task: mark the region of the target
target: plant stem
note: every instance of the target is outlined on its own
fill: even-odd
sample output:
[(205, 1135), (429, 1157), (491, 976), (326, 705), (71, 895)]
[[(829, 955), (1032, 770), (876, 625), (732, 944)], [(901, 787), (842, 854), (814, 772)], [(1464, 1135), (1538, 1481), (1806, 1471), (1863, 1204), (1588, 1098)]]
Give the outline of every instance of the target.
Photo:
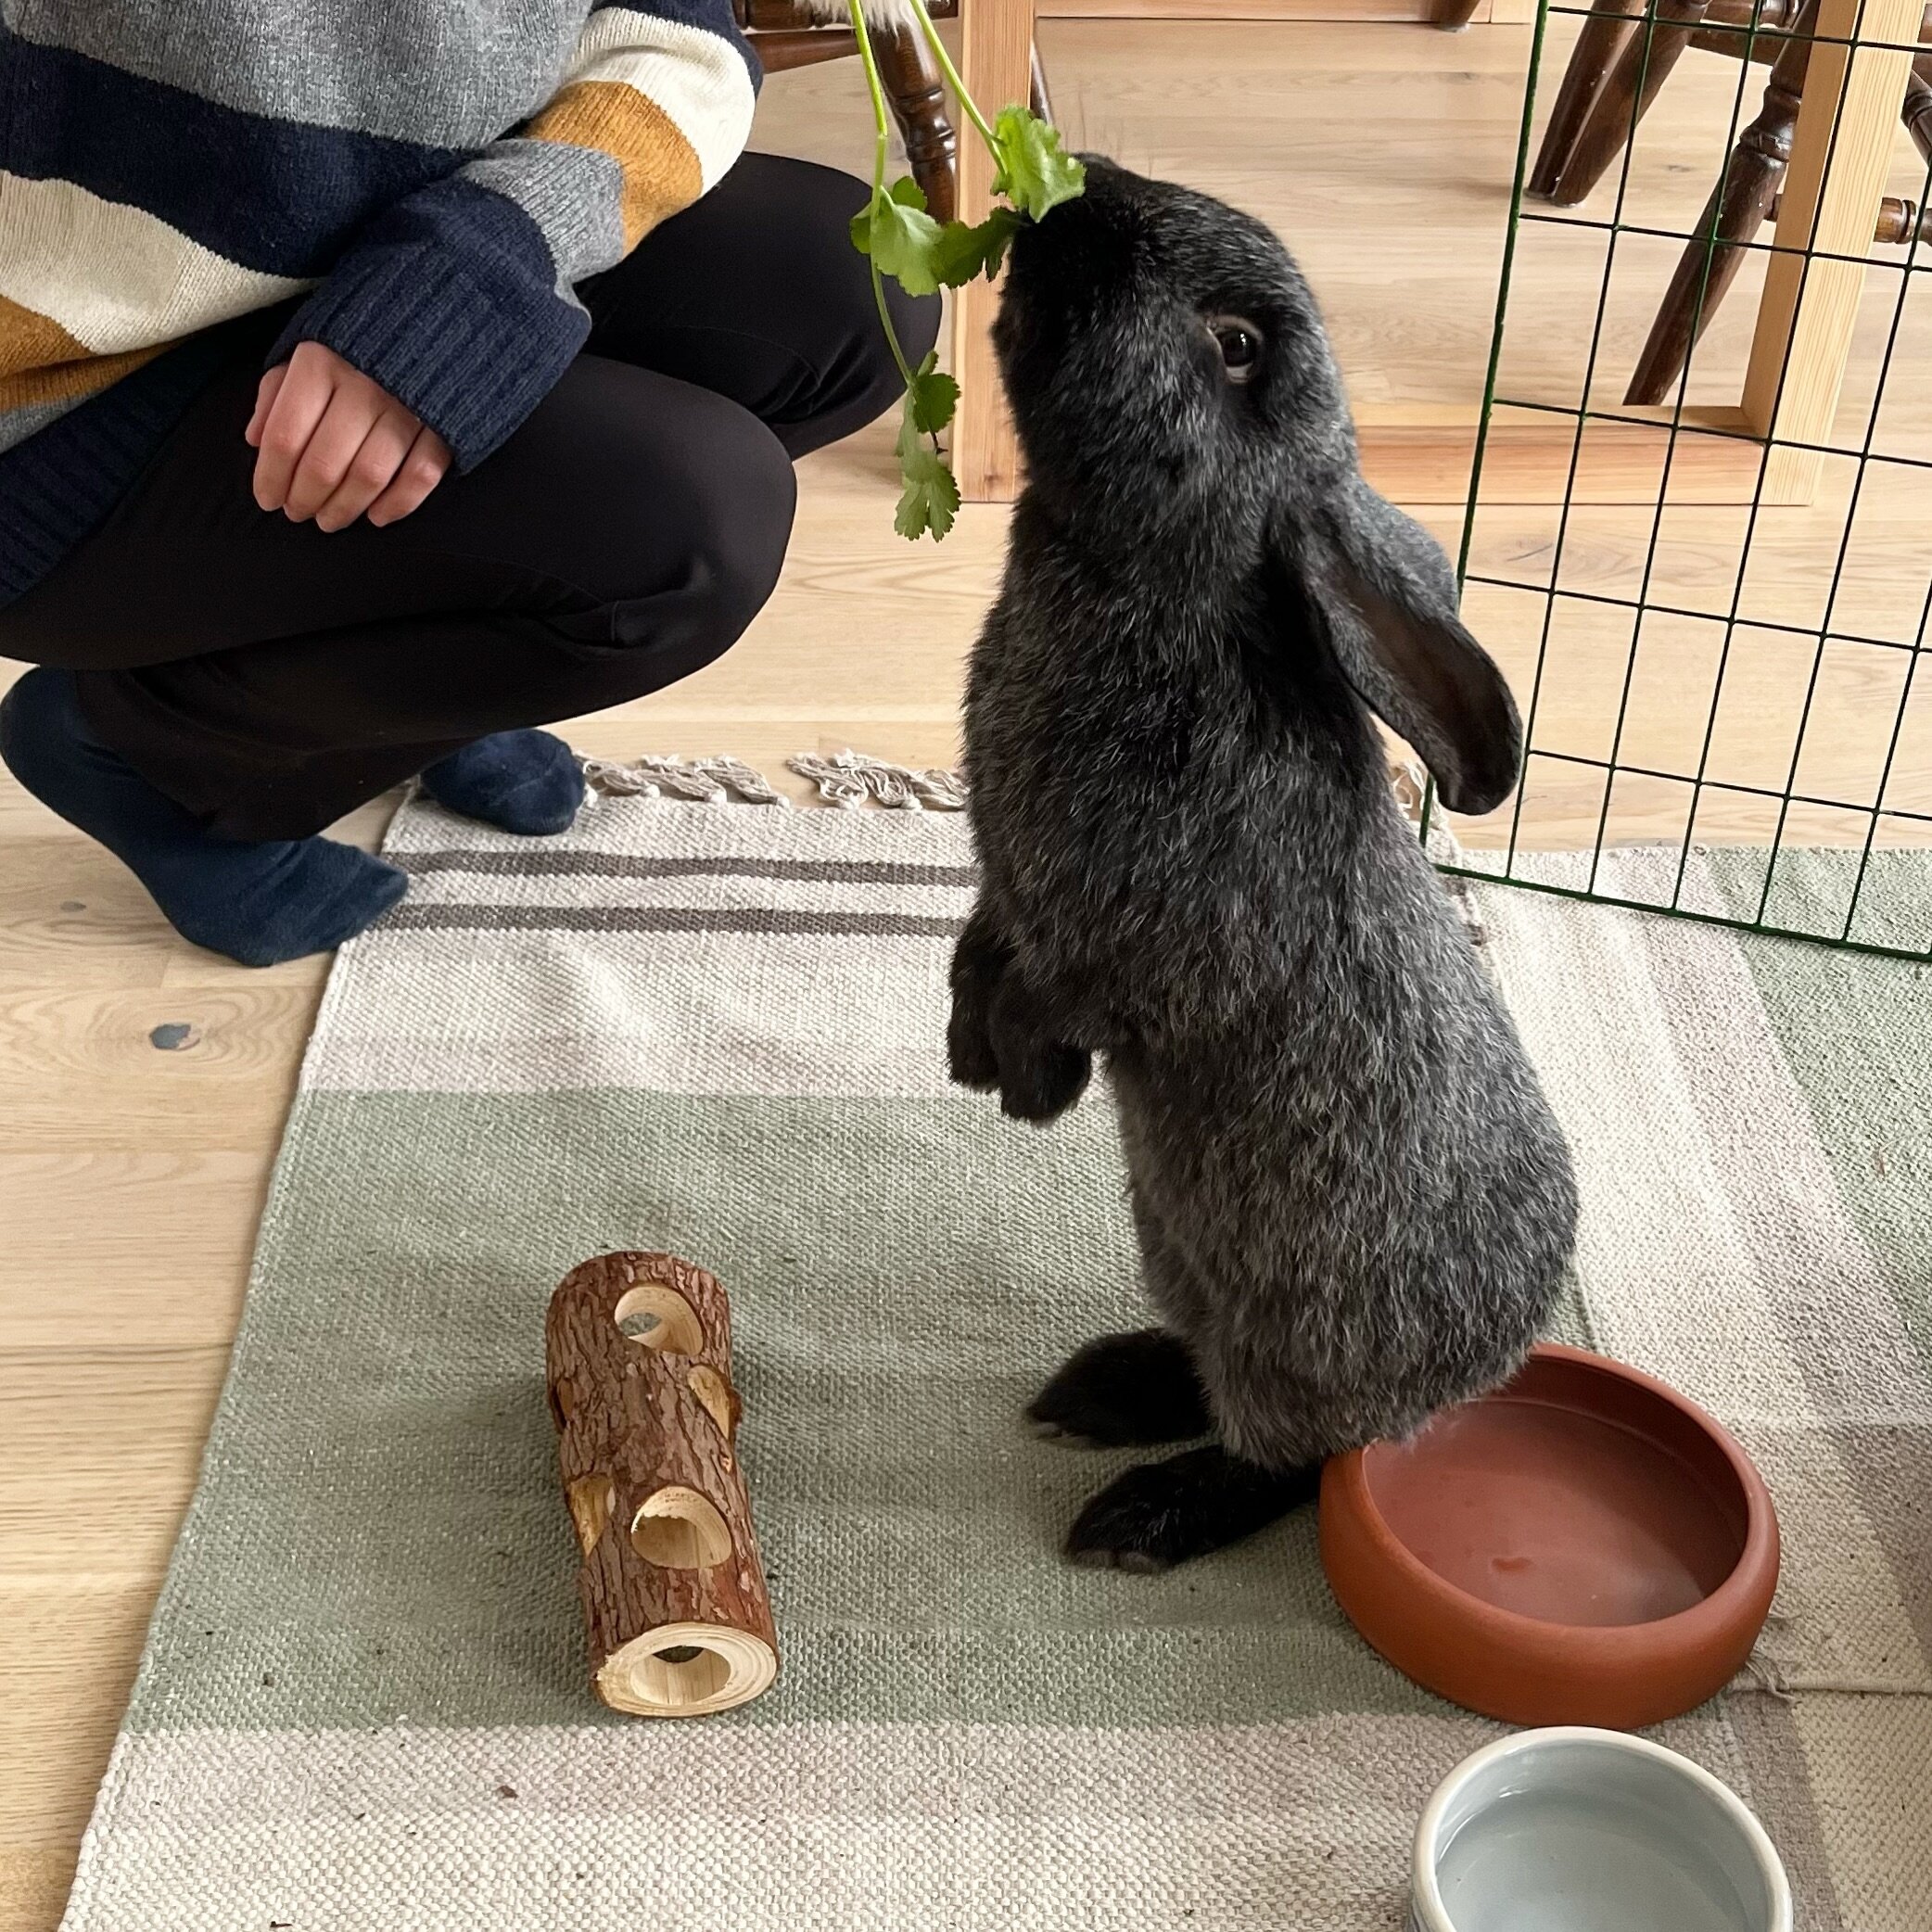
[(908, 0), (947, 84), (997, 161), (999, 158), (993, 131), (966, 89), (924, 5), (922, 0)]
[[(889, 148), (889, 128), (883, 87), (859, 0), (846, 0), (867, 82), (875, 121), (875, 151), (872, 186), (875, 199), (885, 193), (885, 177)], [(882, 273), (875, 258), (869, 253), (868, 260), (875, 304), (888, 345), (905, 387), (910, 391), (915, 377), (898, 341), (886, 299)]]
[(871, 277), (877, 309), (891, 352), (904, 384), (909, 392), (914, 383), (914, 373), (906, 358), (896, 335), (886, 300), (881, 272), (874, 261), (871, 266)]

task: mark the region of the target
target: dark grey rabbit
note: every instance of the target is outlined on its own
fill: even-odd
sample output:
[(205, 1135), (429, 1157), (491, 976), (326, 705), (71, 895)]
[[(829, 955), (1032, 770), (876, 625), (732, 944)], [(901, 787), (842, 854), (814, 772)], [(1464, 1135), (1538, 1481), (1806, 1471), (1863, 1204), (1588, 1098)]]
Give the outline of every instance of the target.
[(1088, 1344), (1063, 1367), (1030, 1410), (1042, 1430), (1119, 1445), (1215, 1436), (1215, 1444), (1135, 1468), (1089, 1502), (1067, 1541), (1076, 1560), (1156, 1570), (1241, 1537), (1314, 1494), (1320, 1461), (1506, 1379), (1544, 1318), (1572, 1249), (1576, 1198), (1566, 1145), (1496, 995), (1391, 790), (1372, 709), (1420, 752), (1452, 809), (1489, 809), (1516, 782), (1520, 727), (1504, 680), (1457, 619), (1454, 579), (1438, 545), (1363, 483), (1343, 392), (1312, 296), (1281, 244), (1261, 224), (1208, 197), (1089, 159), (1087, 192), (1016, 238), (996, 339), (1027, 466), (1001, 591), (973, 653), (965, 716), (971, 811), (985, 882), (955, 958), (949, 1052), (956, 1080), (999, 1093), (1008, 1113), (1044, 1122), (1074, 1102), (1101, 1054), (1117, 1103), (1147, 1285), (1163, 1326)]

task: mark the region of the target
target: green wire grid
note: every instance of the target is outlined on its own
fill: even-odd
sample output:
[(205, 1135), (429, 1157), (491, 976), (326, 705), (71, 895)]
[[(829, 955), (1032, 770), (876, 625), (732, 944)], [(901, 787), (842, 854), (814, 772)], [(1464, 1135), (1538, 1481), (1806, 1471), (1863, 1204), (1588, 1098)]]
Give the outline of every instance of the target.
[[(1499, 870), (1466, 859), (1443, 865), (1445, 871), (1576, 899), (1891, 957), (1932, 960), (1932, 944), (1905, 946), (1854, 936), (1881, 826), (1926, 828), (1923, 843), (1932, 847), (1932, 813), (1886, 804), (1932, 620), (1932, 580), (1928, 582), (1912, 639), (1879, 638), (1833, 628), (1866, 479), (1875, 463), (1900, 473), (1932, 471), (1932, 459), (1876, 452), (1875, 443), (1914, 275), (1924, 272), (1923, 242), (1909, 243), (1862, 439), (1854, 446), (1763, 441), (1726, 611), (1695, 610), (1651, 596), (1673, 464), (1682, 438), (1743, 435), (1684, 421), (1706, 293), (1719, 246), (1714, 223), (1687, 233), (1626, 218), (1640, 117), (1633, 108), (1608, 221), (1524, 207), (1538, 91), (1551, 16), (1601, 17), (1595, 8), (1541, 1), (1534, 25), (1473, 469), (1457, 563), (1459, 582), (1543, 596), (1544, 604), (1525, 713), (1525, 765)], [(1626, 235), (1704, 245), (1704, 271), (1693, 310), (1693, 343), (1667, 420), (1592, 406), (1619, 245)], [(1501, 394), (1498, 387), (1522, 239), (1544, 226), (1607, 236), (1579, 399), (1574, 406)], [(1821, 620), (1801, 626), (1744, 614), (1745, 593), (1773, 448), (1810, 451), (1853, 463), (1854, 472)], [(1561, 579), (1586, 426), (1595, 421), (1665, 428), (1664, 458), (1636, 596), (1621, 597), (1566, 587)], [(1571, 417), (1574, 426), (1545, 584), (1530, 583), (1469, 568), (1491, 429), (1499, 408)], [(1738, 628), (1815, 641), (1783, 785), (1750, 784), (1711, 775), (1713, 747)], [(1906, 654), (1907, 664), (1891, 718), (1873, 718), (1873, 744), (1884, 745), (1884, 761), (1869, 806), (1799, 788), (1807, 734), (1830, 645), (1866, 646)], [(1645, 617), (1652, 614), (1723, 626), (1696, 769), (1671, 772), (1623, 757)], [(1607, 759), (1548, 749), (1536, 741), (1558, 600), (1621, 608), (1633, 614)], [(1668, 900), (1639, 899), (1608, 890), (1600, 875), (1619, 776), (1684, 785), (1690, 794)], [(1793, 926), (1773, 916), (1773, 898), (1793, 806), (1821, 807), (1865, 819), (1862, 844), (1843, 846), (1853, 878), (1837, 932)], [(1711, 793), (1760, 800), (1776, 810), (1769, 845), (1735, 848), (1765, 853), (1763, 882), (1750, 910), (1721, 912), (1686, 906), (1683, 895), (1701, 805)], [(1535, 760), (1602, 771), (1603, 800), (1587, 860), (1582, 884), (1525, 874), (1521, 841), (1525, 794)], [(1722, 156), (1728, 168), (1758, 65), (1750, 57), (1761, 34), (1757, 12), (1748, 24), (1729, 28), (1743, 42)], [(1642, 34), (1640, 85), (1658, 26), (1684, 27), (1651, 2), (1632, 22)], [(1799, 299), (1814, 260), (1867, 261), (1818, 248), (1815, 210), (1799, 273)], [(1811, 35), (1813, 44), (1901, 50), (1893, 44), (1865, 41), (1856, 30), (1849, 37)], [(1794, 251), (1754, 237), (1728, 247), (1766, 254)], [(1781, 44), (1796, 37), (1786, 28), (1764, 27), (1762, 39)], [(1421, 814), (1425, 838), (1436, 807), (1430, 786)], [(1772, 418), (1791, 368), (1788, 344)], [(1917, 205), (1932, 203), (1932, 165)], [(1834, 123), (1825, 167), (1836, 154), (1839, 127)]]

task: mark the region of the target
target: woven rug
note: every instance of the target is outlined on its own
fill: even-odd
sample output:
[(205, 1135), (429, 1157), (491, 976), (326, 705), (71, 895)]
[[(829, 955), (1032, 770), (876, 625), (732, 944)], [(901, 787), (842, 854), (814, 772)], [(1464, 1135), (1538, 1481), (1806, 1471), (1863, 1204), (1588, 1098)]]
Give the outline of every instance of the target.
[[(411, 1932), (991, 1932), (1014, 1927), (1392, 1932), (1401, 1922), (1410, 1834), (1431, 1786), (1496, 1729), (1418, 1692), (1357, 1641), (1324, 1589), (1309, 1515), (1157, 1580), (1070, 1569), (1056, 1549), (1071, 1513), (1121, 1460), (1034, 1441), (1018, 1419), (1024, 1399), (1077, 1341), (1141, 1318), (1110, 1112), (1095, 1101), (1042, 1133), (946, 1087), (940, 1053), (947, 951), (972, 890), (965, 825), (955, 816), (612, 798), (562, 839), (516, 842), (413, 804), (388, 846), (415, 877), (404, 908), (342, 954), (327, 992), (280, 1159), (231, 1377), (72, 1893), (70, 1932), (411, 1927)], [(1566, 1332), (1670, 1379), (1739, 1431), (1777, 1494), (1788, 1557), (1777, 1617), (1748, 1678), (1660, 1735), (1740, 1790), (1783, 1848), (1809, 1932), (1926, 1932), (1932, 1909), (1932, 993), (1919, 969), (1476, 884), (1467, 905), (1576, 1147), (1587, 1206)], [(578, 1259), (616, 1247), (668, 1247), (710, 1266), (731, 1288), (746, 1419), (742, 1443), (784, 1652), (778, 1686), (739, 1712), (679, 1725), (613, 1718), (591, 1701), (540, 1361), (546, 1296)], [(1865, 888), (1908, 909), (1932, 900), (1924, 860), (1880, 854)], [(1783, 890), (1837, 891), (1843, 860), (1804, 858)], [(1656, 854), (1613, 858), (1610, 879), (1639, 897)], [(1731, 862), (1697, 858), (1694, 887), (1721, 903)]]

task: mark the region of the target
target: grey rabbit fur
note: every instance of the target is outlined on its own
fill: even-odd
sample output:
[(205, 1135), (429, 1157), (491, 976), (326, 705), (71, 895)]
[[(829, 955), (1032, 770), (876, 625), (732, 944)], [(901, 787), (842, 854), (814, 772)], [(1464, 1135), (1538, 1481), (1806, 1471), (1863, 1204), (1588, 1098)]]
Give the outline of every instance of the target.
[(1481, 963), (1392, 792), (1372, 710), (1417, 747), (1452, 809), (1488, 810), (1514, 786), (1520, 725), (1503, 678), (1458, 620), (1454, 578), (1436, 542), (1364, 484), (1342, 388), (1310, 291), (1277, 237), (1224, 203), (1089, 158), (1087, 193), (1016, 236), (995, 338), (1026, 465), (1001, 589), (972, 655), (965, 753), (983, 885), (956, 952), (948, 1043), (953, 1077), (1041, 1122), (1074, 1102), (1101, 1055), (1117, 1107), (1145, 1280), (1163, 1327), (1083, 1348), (1032, 1407), (1041, 1430), (1116, 1444), (1214, 1437), (1212, 1444), (1131, 1469), (1087, 1506), (1068, 1538), (1076, 1560), (1151, 1570), (1235, 1540), (1313, 1495), (1320, 1461), (1503, 1382), (1517, 1367), (1547, 1314), (1572, 1250), (1577, 1200), (1566, 1143)]

